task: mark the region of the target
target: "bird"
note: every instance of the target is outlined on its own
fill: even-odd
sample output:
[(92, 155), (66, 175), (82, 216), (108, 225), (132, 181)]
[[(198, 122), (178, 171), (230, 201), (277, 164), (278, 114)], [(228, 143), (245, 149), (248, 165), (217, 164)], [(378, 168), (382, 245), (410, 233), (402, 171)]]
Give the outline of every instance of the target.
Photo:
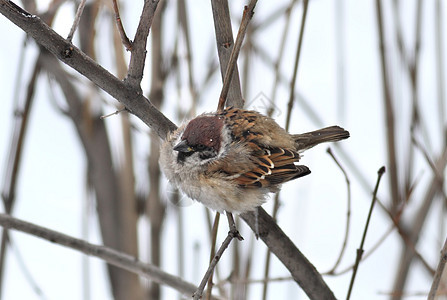
[(252, 211), (265, 202), (269, 193), (274, 193), (278, 191), (283, 183), (305, 176), (311, 172), (307, 166), (297, 164), (301, 157), (302, 152), (324, 142), (336, 142), (350, 137), (350, 133), (339, 126), (332, 126), (314, 131), (301, 134), (290, 134), (273, 119), (258, 112), (229, 106), (221, 111), (202, 114), (186, 122), (177, 129), (169, 134), (160, 147), (160, 166), (167, 179), (189, 197), (216, 211), (239, 214)]

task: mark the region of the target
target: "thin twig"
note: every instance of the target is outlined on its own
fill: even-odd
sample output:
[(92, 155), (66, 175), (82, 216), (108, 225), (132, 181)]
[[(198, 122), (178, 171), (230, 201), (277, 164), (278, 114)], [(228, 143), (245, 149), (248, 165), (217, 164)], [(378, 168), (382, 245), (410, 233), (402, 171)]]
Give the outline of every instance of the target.
[[(166, 207), (165, 202), (160, 197), (160, 190), (161, 172), (159, 162), (160, 159), (159, 142), (153, 134), (150, 141), (150, 150), (148, 170), (149, 172), (149, 184), (150, 188), (148, 198), (146, 202), (146, 214), (149, 218), (150, 222), (150, 252), (151, 263), (157, 266), (161, 266), (163, 253), (162, 248), (162, 237), (163, 225), (166, 219)], [(162, 106), (164, 98), (164, 73), (163, 69), (164, 53), (162, 50), (163, 41), (162, 26), (162, 21), (164, 14), (163, 4), (152, 19), (151, 50), (152, 54), (151, 59), (151, 85), (149, 97), (154, 105), (158, 108)], [(148, 294), (148, 298), (153, 299), (160, 299), (161, 292), (159, 284), (151, 284)]]
[(390, 182), (389, 184), (391, 192), (392, 209), (393, 213), (397, 209), (400, 202), (399, 184), (397, 166), (396, 144), (395, 135), (395, 114), (393, 104), (393, 94), (392, 96), (389, 77), (390, 71), (388, 68), (387, 59), (387, 52), (385, 49), (385, 42), (384, 23), (381, 0), (376, 0), (376, 10), (377, 22), (380, 46), (380, 53), (382, 78), (383, 92), (383, 98), (385, 109), (386, 118), (385, 119), (387, 131), (386, 130), (388, 163), (389, 167), (389, 178)]
[(144, 3), (142, 12), (140, 17), (140, 21), (133, 41), (128, 73), (126, 77), (126, 83), (132, 87), (139, 90), (141, 93), (141, 88), (140, 86), (143, 75), (147, 52), (146, 48), (149, 32), (155, 15), (159, 0), (145, 0)]
[(308, 0), (303, 0), (303, 10), (299, 35), (298, 42), (296, 50), (295, 62), (294, 67), (292, 79), (290, 83), (290, 92), (289, 97), (287, 114), (286, 121), (286, 130), (288, 130), (290, 123), (291, 115), (291, 111), (292, 111), (295, 93), (296, 81), (297, 76), (300, 57), (301, 52), (305, 26), (308, 7)]
[[(275, 277), (271, 278), (255, 279), (248, 279), (250, 278), (244, 279), (238, 279), (237, 283), (246, 285), (251, 284), (263, 284), (267, 282), (276, 282), (293, 281), (293, 277), (289, 276), (284, 276), (286, 277)], [(232, 276), (231, 276), (226, 279), (222, 281), (215, 284), (215, 286), (223, 286), (227, 284), (231, 284), (235, 283)]]
[[(210, 263), (211, 263), (215, 255), (216, 242), (217, 238), (218, 228), (220, 216), (220, 212), (216, 212), (214, 222), (212, 229), (211, 243), (210, 258)], [(211, 296), (213, 284), (212, 285), (213, 277), (213, 272), (208, 279), (206, 296), (205, 299), (209, 300)]]
[(271, 117), (273, 114), (275, 108), (276, 96), (279, 85), (279, 82), (281, 77), (280, 68), (283, 58), (285, 57), (284, 52), (289, 30), (290, 29), (291, 13), (296, 1), (292, 1), (289, 6), (286, 10), (284, 15), (285, 19), (285, 23), (284, 28), (282, 35), (279, 49), (277, 59), (273, 64), (273, 68), (275, 72), (275, 77), (271, 95), (270, 100), (270, 106), (266, 113)]
[[(377, 250), (390, 235), (393, 232), (396, 227), (393, 225), (391, 225), (388, 230), (384, 232), (384, 233), (370, 249), (369, 251), (365, 252), (362, 256), (361, 262), (365, 261), (368, 258)], [(353, 263), (344, 269), (341, 270), (337, 272), (330, 271), (321, 273), (322, 275), (333, 276), (339, 276), (353, 270), (355, 264), (355, 260)]]
[[(283, 6), (279, 7), (272, 7), (273, 10), (271, 11), (270, 15), (266, 16), (265, 17), (262, 21), (252, 25), (253, 33), (257, 32), (261, 32), (263, 30), (268, 30), (269, 28), (270, 27), (275, 25), (273, 24), (279, 20), (283, 20), (284, 16), (290, 13), (291, 9), (298, 1), (299, 0), (292, 0), (292, 1), (284, 3)], [(282, 5), (279, 1), (277, 5)]]
[(208, 280), (212, 274), (218, 262), (226, 249), (234, 238), (238, 238), (239, 233), (234, 231), (230, 230), (226, 238), (220, 247), (210, 264), (200, 284), (196, 290), (193, 295), (193, 299), (196, 300), (200, 299), (202, 296), (202, 294), (206, 284), (207, 284)]
[[(267, 279), (268, 278), (270, 273), (271, 259), (272, 254), (270, 250), (271, 249), (267, 249), (265, 262), (264, 271), (264, 280), (262, 296), (262, 300), (266, 300), (267, 298), (269, 282)], [(279, 208), (279, 199), (280, 191), (278, 191), (275, 195), (274, 203), (273, 206), (272, 217), (276, 222), (276, 218)]]
[[(416, 17), (414, 34), (415, 32), (414, 41), (414, 45), (412, 51), (412, 56), (403, 66), (407, 72), (411, 90), (411, 117), (409, 125), (410, 127), (410, 134), (413, 136), (416, 130), (420, 131), (425, 140), (425, 145), (430, 146), (429, 136), (423, 122), (421, 122), (421, 114), (419, 102), (419, 81), (418, 77), (421, 39), (421, 28), (423, 13), (422, 1), (418, 0), (416, 3), (415, 11)], [(411, 193), (411, 184), (414, 172), (415, 165), (414, 150), (411, 139), (409, 139), (407, 146), (403, 147), (407, 149), (406, 158), (406, 163), (403, 164), (405, 177), (404, 186), (404, 196), (406, 199), (410, 190)], [(407, 276), (406, 271), (398, 276), (404, 278)], [(397, 287), (400, 290), (403, 286)]]
[(435, 5), (435, 44), (436, 54), (435, 59), (436, 73), (437, 97), (438, 101), (439, 123), (439, 127), (441, 134), (440, 138), (443, 145), (445, 144), (446, 137), (444, 133), (444, 127), (446, 123), (445, 108), (445, 101), (446, 97), (445, 88), (445, 81), (444, 60), (444, 54), (445, 56), (444, 47), (444, 22), (443, 24), (444, 19), (442, 13), (444, 12), (443, 8), (444, 2), (440, 0), (436, 0)]
[(191, 40), (189, 30), (189, 26), (187, 12), (185, 0), (177, 1), (178, 14), (180, 29), (183, 33), (185, 42), (186, 50), (186, 58), (188, 73), (188, 82), (191, 99), (192, 99), (191, 112), (192, 115), (196, 115), (196, 110), (198, 98), (195, 83), (195, 78), (194, 74), (193, 61), (192, 57), (194, 53), (191, 49)]
[(444, 184), (444, 178), (443, 173), (440, 173), (440, 172), (435, 165), (433, 161), (430, 157), (425, 148), (416, 138), (413, 133), (411, 137), (412, 141), (416, 147), (417, 148), (421, 151), (424, 157), (434, 174), (434, 180), (435, 178), (438, 182), (439, 186), (439, 191), (442, 195), (444, 199), (444, 201), (447, 201), (447, 196), (443, 188)]
[(442, 275), (444, 271), (445, 265), (447, 261), (447, 238), (442, 249), (441, 254), (440, 260), (436, 271), (430, 291), (427, 300), (434, 300), (436, 296), (438, 290)]
[[(1, 194), (4, 206), (4, 210), (7, 214), (11, 213), (15, 203), (15, 194), (20, 172), (24, 149), (24, 143), (28, 130), (28, 125), (30, 113), (34, 99), (34, 95), (37, 84), (37, 81), (42, 68), (40, 55), (35, 64), (34, 69), (27, 87), (25, 98), (22, 104), (16, 106), (14, 127), (12, 133), (11, 141), (7, 163), (5, 171)], [(0, 291), (3, 291), (4, 274), (5, 268), (7, 245), (9, 242), (9, 234), (8, 230), (3, 230), (0, 241)]]
[(342, 172), (345, 178), (347, 189), (347, 208), (346, 217), (345, 238), (344, 236), (343, 244), (336, 262), (332, 268), (329, 272), (329, 273), (333, 273), (340, 263), (344, 255), (346, 248), (349, 236), (350, 229), (351, 211), (351, 194), (350, 181), (348, 176), (345, 170), (338, 160), (337, 159), (330, 148), (328, 148), (326, 152), (330, 155)]
[[(205, 217), (207, 225), (207, 228), (209, 231), (210, 244), (214, 244), (215, 247), (216, 245), (216, 241), (214, 240), (213, 242), (213, 226), (211, 220), (211, 210), (204, 206), (203, 205), (203, 209), (205, 212)], [(213, 273), (213, 280), (220, 281), (221, 281), (219, 271), (216, 267)], [(219, 286), (218, 287), (220, 296), (221, 295), (226, 295), (226, 290)], [(214, 251), (213, 257), (210, 257), (210, 263), (216, 252), (215, 248)]]
[(124, 29), (120, 16), (119, 8), (118, 5), (117, 0), (112, 0), (114, 12), (115, 14), (115, 19), (118, 31), (120, 35), (121, 39), (121, 40), (127, 51), (131, 51), (132, 49), (132, 43), (127, 36)]
[(351, 279), (348, 291), (347, 298), (345, 299), (349, 300), (351, 295), (352, 290), (359, 264), (362, 258), (362, 257), (364, 250), (363, 248), (366, 237), (367, 231), (370, 221), (372, 214), (373, 209), (377, 198), (376, 198), (380, 181), (382, 177), (385, 172), (385, 167), (381, 167), (378, 172), (378, 176), (375, 188), (373, 193), (373, 197), (368, 215), (365, 226), (360, 246), (357, 250), (357, 252), (356, 261), (353, 269), (353, 273)]
[[(216, 39), (216, 44), (218, 52), (222, 82), (223, 83), (229, 61), (234, 44), (233, 33), (229, 9), (228, 0), (211, 0), (212, 9)], [(244, 106), (244, 101), (241, 90), (238, 68), (236, 64), (233, 74), (228, 95), (226, 101), (228, 106), (229, 105), (240, 108)]]
[[(435, 272), (419, 252), (417, 252), (415, 248), (420, 238), (422, 230), (428, 214), (439, 192), (439, 183), (437, 178), (435, 176), (427, 183), (420, 206), (416, 210), (417, 213), (413, 216), (409, 225), (409, 229), (404, 230), (397, 220), (390, 216), (392, 221), (396, 224), (400, 234), (407, 247), (403, 247), (403, 253), (400, 255), (399, 264), (396, 270), (396, 274), (401, 274), (395, 280), (393, 291), (398, 292), (402, 291), (407, 279), (408, 271), (415, 256), (422, 262), (426, 270), (433, 276)], [(447, 165), (447, 148), (444, 146), (443, 153), (435, 160), (436, 169), (443, 173)], [(397, 296), (392, 299), (400, 299)]]
[(77, 28), (83, 12), (85, 6), (86, 0), (81, 0), (76, 13), (75, 18), (70, 31), (67, 37), (67, 41), (72, 42), (72, 39)]
[[(22, 255), (19, 250), (19, 248), (16, 243), (12, 240), (11, 241), (11, 236), (8, 235), (8, 242), (12, 252), (15, 256), (20, 269), (22, 273), (29, 285), (36, 295), (39, 298), (43, 300), (48, 299), (47, 296), (39, 285), (28, 266), (27, 266), (23, 256)], [(37, 275), (39, 279), (39, 277), (41, 276)], [(25, 250), (26, 252), (26, 247)]]
[(118, 115), (120, 113), (127, 110), (126, 109), (124, 106), (122, 109), (117, 110), (114, 112), (106, 115), (100, 116), (101, 121), (102, 120), (105, 119), (114, 115)]
[(223, 85), (219, 99), (217, 110), (218, 111), (224, 110), (226, 100), (230, 87), (230, 83), (235, 67), (244, 38), (250, 21), (253, 16), (257, 0), (251, 0), (247, 7), (245, 5), (241, 24), (238, 33), (227, 67), (224, 78)]

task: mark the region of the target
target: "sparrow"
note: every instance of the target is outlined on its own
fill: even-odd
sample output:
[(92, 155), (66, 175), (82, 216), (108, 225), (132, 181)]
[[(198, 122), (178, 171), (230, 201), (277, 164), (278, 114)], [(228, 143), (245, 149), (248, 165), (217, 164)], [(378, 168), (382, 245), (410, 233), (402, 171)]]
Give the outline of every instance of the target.
[(272, 192), (277, 192), (282, 184), (301, 177), (310, 174), (309, 168), (303, 165), (296, 164), (301, 158), (300, 153), (321, 143), (328, 142), (334, 142), (346, 139), (350, 136), (349, 132), (338, 126), (333, 126), (302, 134), (290, 134), (271, 118), (254, 111), (230, 107), (213, 113), (205, 113), (185, 123), (176, 130), (168, 135), (167, 139), (162, 143), (160, 151), (160, 164), (163, 171), (168, 180), (188, 196), (219, 212), (240, 213), (251, 211), (265, 202), (268, 194)]

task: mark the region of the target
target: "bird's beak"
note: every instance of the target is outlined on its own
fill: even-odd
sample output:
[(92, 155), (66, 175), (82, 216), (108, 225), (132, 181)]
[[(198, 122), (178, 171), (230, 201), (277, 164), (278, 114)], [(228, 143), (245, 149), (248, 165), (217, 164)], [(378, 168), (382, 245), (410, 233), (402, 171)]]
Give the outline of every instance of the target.
[(180, 152), (186, 153), (191, 152), (194, 150), (188, 145), (186, 140), (183, 140), (177, 144), (173, 149), (174, 150)]

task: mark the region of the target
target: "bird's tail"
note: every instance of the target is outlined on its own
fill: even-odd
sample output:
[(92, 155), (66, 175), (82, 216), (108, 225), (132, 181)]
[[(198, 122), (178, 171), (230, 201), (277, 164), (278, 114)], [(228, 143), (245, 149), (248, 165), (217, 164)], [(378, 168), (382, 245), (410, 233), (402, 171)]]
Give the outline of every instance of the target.
[(336, 142), (350, 137), (350, 133), (344, 129), (338, 126), (332, 126), (310, 132), (301, 134), (292, 135), (295, 141), (296, 149), (299, 152), (306, 150), (315, 146), (321, 143), (330, 142)]

